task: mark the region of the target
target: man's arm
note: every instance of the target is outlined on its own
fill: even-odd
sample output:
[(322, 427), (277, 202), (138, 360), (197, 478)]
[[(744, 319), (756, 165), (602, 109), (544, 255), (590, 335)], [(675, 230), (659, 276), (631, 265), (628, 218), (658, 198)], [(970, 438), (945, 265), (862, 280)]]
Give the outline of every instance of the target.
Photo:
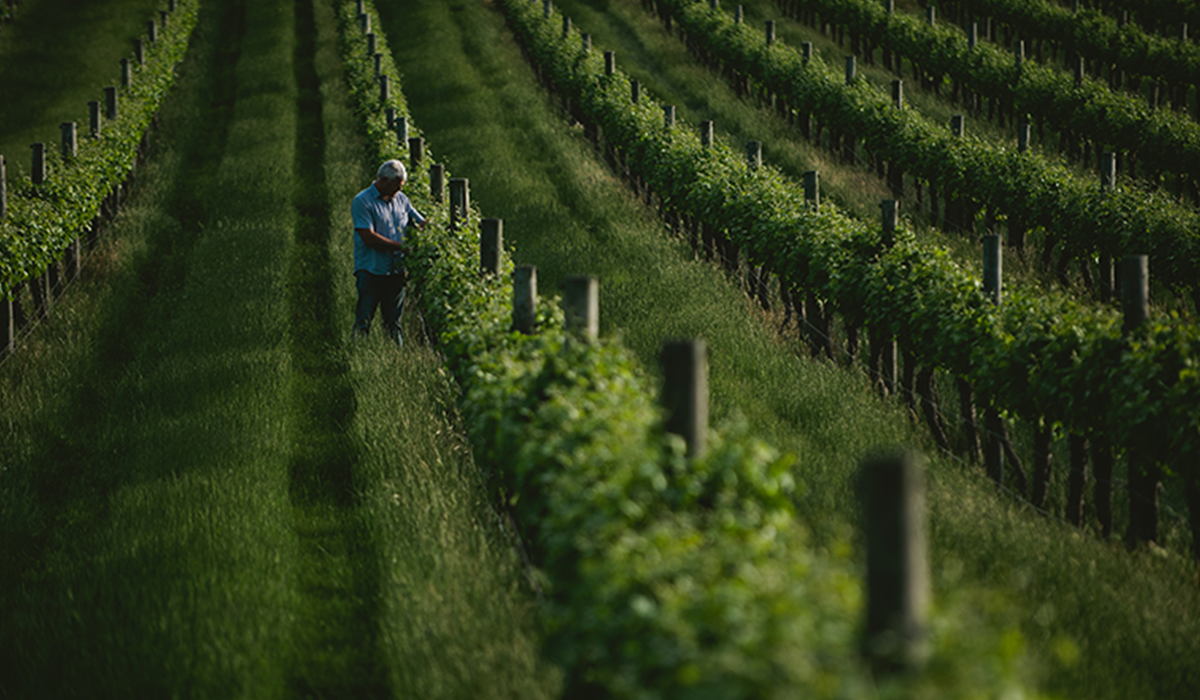
[(369, 228), (356, 228), (355, 231), (369, 248), (383, 252), (404, 251), (407, 246), (400, 242), (391, 240)]

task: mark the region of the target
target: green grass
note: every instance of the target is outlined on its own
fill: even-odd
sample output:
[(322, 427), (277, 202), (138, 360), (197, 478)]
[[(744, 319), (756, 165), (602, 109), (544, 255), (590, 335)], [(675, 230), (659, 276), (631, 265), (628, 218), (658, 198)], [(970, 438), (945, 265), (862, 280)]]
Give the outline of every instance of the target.
[(129, 203), (53, 313), (0, 368), (0, 611), (0, 651), (6, 660), (0, 695), (22, 697), (310, 697), (314, 696), (543, 697), (554, 696), (559, 674), (541, 660), (523, 566), (493, 515), (453, 412), (453, 395), (434, 353), (414, 342), (402, 352), (377, 340), (351, 346), (350, 197), (371, 179), (358, 127), (342, 84), (330, 2), (206, 2), (196, 37)]
[(88, 100), (103, 100), (105, 86), (118, 85), (120, 80), (120, 58), (134, 58), (133, 40), (146, 36), (146, 21), (158, 18), (158, 10), (167, 8), (165, 0), (90, 0), (84, 3), (73, 0), (35, 0), (21, 4), (15, 22), (0, 31), (0, 105), (0, 155), (5, 155), (10, 178), (31, 171), (31, 143), (42, 142), (56, 150), (61, 139), (59, 125), (66, 121), (76, 121), (82, 135), (88, 132)]
[[(799, 509), (822, 543), (833, 533), (853, 531), (858, 515), (851, 475), (859, 457), (875, 444), (922, 442), (900, 406), (874, 398), (861, 375), (802, 358), (787, 339), (795, 328), (780, 334), (716, 269), (694, 261), (683, 245), (667, 239), (662, 228), (592, 155), (579, 130), (562, 122), (555, 100), (540, 91), (498, 15), (475, 3), (422, 3), (414, 1), (382, 3), (380, 9), (416, 120), (455, 176), (470, 177), (472, 195), (486, 216), (501, 217), (517, 263), (538, 265), (539, 288), (557, 290), (565, 274), (590, 273), (600, 276), (602, 333), (620, 333), (653, 372), (662, 340), (675, 336), (705, 336), (712, 350), (711, 383), (716, 421), (743, 416), (757, 432), (800, 457), (796, 473), (808, 486)], [(976, 471), (935, 460), (931, 505), (935, 582), (942, 597), (964, 588), (985, 588), (1012, 603), (1033, 655), (1049, 664), (1048, 688), (1067, 697), (1185, 697), (1198, 685), (1190, 659), (1196, 655), (1199, 605), (1193, 563), (1171, 554), (1130, 554), (1023, 511), (997, 496)], [(606, 31), (615, 39), (619, 65), (660, 97), (656, 84), (666, 85), (664, 102), (687, 106), (697, 118), (716, 118), (718, 126), (734, 120), (701, 110), (716, 78), (702, 72), (674, 81), (690, 59), (668, 48), (638, 49), (651, 41), (638, 32), (631, 38), (606, 26), (637, 2), (556, 2), (602, 50)], [(1068, 638), (1082, 651), (1077, 662), (1055, 666), (1054, 658), (1070, 658)]]

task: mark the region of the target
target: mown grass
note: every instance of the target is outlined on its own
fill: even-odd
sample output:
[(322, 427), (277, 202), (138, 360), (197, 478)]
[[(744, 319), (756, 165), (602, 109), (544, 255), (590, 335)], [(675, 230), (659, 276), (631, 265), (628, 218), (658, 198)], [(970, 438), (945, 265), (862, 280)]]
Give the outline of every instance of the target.
[(60, 139), (60, 122), (76, 121), (82, 133), (88, 133), (88, 100), (103, 100), (103, 86), (120, 85), (120, 58), (134, 58), (133, 40), (146, 34), (146, 21), (158, 18), (156, 11), (167, 8), (164, 0), (93, 0), (83, 3), (73, 0), (35, 0), (21, 4), (16, 21), (0, 30), (0, 113), (0, 154), (5, 156), (10, 177), (31, 171), (31, 143), (42, 142), (57, 150)]
[[(716, 421), (744, 417), (758, 433), (799, 456), (797, 473), (807, 486), (799, 508), (821, 543), (830, 533), (852, 530), (859, 514), (851, 480), (858, 458), (876, 444), (923, 442), (900, 406), (874, 397), (862, 375), (803, 358), (778, 332), (713, 268), (693, 261), (685, 246), (667, 239), (661, 226), (607, 173), (578, 131), (562, 122), (556, 103), (539, 89), (499, 16), (477, 3), (420, 3), (416, 1), (381, 3), (383, 22), (392, 41), (414, 116), (455, 176), (470, 177), (472, 196), (487, 216), (502, 217), (517, 262), (538, 265), (539, 288), (556, 290), (565, 274), (584, 272), (600, 276), (602, 332), (621, 333), (652, 372), (665, 337), (703, 335), (712, 349), (711, 383)], [(1012, 604), (1032, 654), (1048, 664), (1047, 687), (1067, 697), (1186, 697), (1200, 682), (1192, 665), (1200, 607), (1193, 563), (1170, 554), (1131, 554), (1026, 512), (995, 494), (977, 472), (935, 459), (931, 503), (935, 582), (940, 596), (965, 588), (984, 587)], [(654, 79), (661, 73), (675, 76), (671, 49), (647, 51), (648, 59), (621, 58), (638, 52), (617, 48), (618, 64), (659, 96)], [(586, 18), (621, 13), (621, 2), (556, 2), (602, 50), (604, 29)], [(700, 73), (674, 87), (670, 76), (661, 80), (675, 96), (661, 100), (694, 109), (716, 78)]]
[(0, 368), (0, 651), (6, 660), (0, 691), (3, 697), (310, 697), (314, 696), (547, 697), (556, 693), (557, 673), (540, 661), (529, 592), (519, 560), (495, 521), (459, 433), (452, 398), (435, 354), (413, 342), (403, 353), (384, 343), (348, 344), (351, 308), (349, 199), (372, 174), (341, 78), (330, 2), (209, 2), (131, 200), (54, 312)]

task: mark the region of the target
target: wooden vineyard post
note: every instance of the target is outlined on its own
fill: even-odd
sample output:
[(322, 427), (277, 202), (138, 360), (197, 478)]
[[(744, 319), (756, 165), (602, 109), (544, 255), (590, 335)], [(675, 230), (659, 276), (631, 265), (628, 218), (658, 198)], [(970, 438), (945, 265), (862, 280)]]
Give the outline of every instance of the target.
[(0, 155), (0, 223), (7, 219), (7, 195), (6, 172), (6, 163), (4, 155)]
[(553, 9), (552, 0), (543, 0), (543, 13), (544, 19), (551, 19)]
[(1018, 153), (1028, 153), (1031, 134), (1031, 127), (1028, 121), (1023, 120), (1018, 123), (1017, 131)]
[(387, 103), (390, 98), (390, 87), (389, 76), (385, 75), (379, 75), (379, 98), (380, 102)]
[[(988, 475), (998, 486), (1003, 484), (1004, 470), (1004, 449), (1002, 436), (1006, 433), (1002, 418), (995, 407), (989, 406), (985, 410), (985, 468)], [(1002, 261), (999, 237), (994, 235), (983, 236), (983, 292), (993, 304), (1000, 305), (1002, 298)]]
[(430, 191), (431, 198), (438, 203), (443, 202), (445, 173), (444, 165), (440, 164), (432, 164), (429, 169)]
[(126, 88), (130, 88), (132, 81), (130, 60), (127, 58), (122, 58), (120, 61), (120, 73), (121, 87)]
[(134, 39), (134, 47), (135, 59), (139, 66), (145, 66), (145, 52), (143, 39)]
[(157, 42), (157, 26), (154, 20), (147, 20), (147, 34), (148, 40), (151, 45), (155, 45)]
[(117, 119), (118, 113), (117, 88), (113, 86), (104, 87), (105, 99), (105, 115), (106, 119), (113, 120)]
[[(895, 340), (890, 333), (874, 323), (869, 329), (870, 354), (869, 361), (869, 370), (871, 378), (875, 381), (881, 395), (887, 396), (896, 393), (897, 368), (897, 349)], [(893, 247), (895, 240), (895, 233), (898, 223), (898, 202), (894, 200), (883, 200), (880, 205), (881, 211), (881, 247), (885, 252)]]
[(714, 132), (714, 122), (710, 120), (705, 120), (700, 122), (700, 131), (701, 145), (706, 148), (713, 146)]
[(739, 25), (743, 23), (744, 19), (743, 5), (737, 5), (735, 8), (734, 19), (735, 17), (735, 24)]
[(566, 39), (569, 35), (571, 30), (571, 18), (564, 16), (562, 19), (562, 38)]
[(532, 335), (536, 328), (537, 286), (537, 268), (528, 264), (515, 267), (513, 275), (513, 329), (525, 335)]
[(578, 338), (588, 343), (594, 342), (598, 337), (599, 329), (599, 312), (598, 277), (584, 275), (569, 275), (564, 280), (564, 306), (566, 330), (570, 336)]
[[(1129, 523), (1126, 535), (1126, 544), (1131, 547), (1158, 540), (1158, 516), (1162, 471), (1161, 466), (1140, 447), (1131, 444), (1128, 448), (1128, 475)], [(1122, 262), (1121, 275), (1122, 301), (1124, 319), (1122, 333), (1127, 337), (1136, 333), (1149, 322), (1149, 284), (1148, 255), (1125, 256)]]
[[(1114, 267), (1112, 256), (1106, 253), (1101, 253), (1099, 260), (1098, 289), (1101, 301), (1107, 303), (1113, 299), (1115, 290)], [(1116, 153), (1111, 152), (1104, 152), (1101, 156), (1101, 187), (1106, 193), (1115, 190), (1117, 165)]]
[(92, 100), (88, 102), (89, 112), (89, 130), (91, 138), (98, 138), (101, 133), (102, 124), (101, 115), (101, 106), (99, 100)]
[(640, 100), (640, 84), (638, 80), (634, 79), (630, 79), (631, 102), (634, 104), (638, 104)]
[(963, 138), (965, 134), (965, 127), (963, 115), (952, 115), (950, 125), (952, 134), (958, 138)]
[(31, 145), (32, 156), (31, 163), (31, 182), (35, 185), (39, 185), (45, 183), (46, 172), (45, 143), (38, 142)]
[(924, 468), (923, 459), (912, 452), (868, 457), (859, 466), (867, 551), (866, 596), (866, 621), (863, 650), (877, 678), (921, 667), (928, 654), (926, 623), (931, 596), (928, 558)]
[(61, 139), (61, 154), (64, 160), (69, 160), (76, 157), (78, 148), (77, 143), (77, 127), (76, 122), (62, 122), (60, 125)]
[(660, 355), (664, 379), (661, 401), (666, 414), (665, 430), (669, 433), (682, 436), (687, 446), (687, 455), (697, 460), (706, 454), (708, 423), (708, 362), (706, 342), (702, 339), (669, 340), (664, 343)]
[(383, 57), (382, 53), (375, 52), (372, 57), (373, 59), (373, 73), (376, 78), (381, 77), (383, 73), (382, 69), (383, 65), (382, 61)]
[(765, 23), (765, 42), (767, 46), (771, 46), (775, 40), (775, 24), (774, 20), (767, 20)]
[(676, 109), (674, 105), (668, 105), (664, 107), (664, 128), (669, 129), (673, 128), (675, 126), (676, 118)]
[(750, 169), (756, 170), (762, 167), (762, 141), (748, 141), (746, 148), (747, 162)]
[(1002, 302), (1002, 252), (999, 235), (990, 234), (983, 236), (983, 288), (985, 293), (995, 305), (999, 306)]
[(29, 280), (29, 285), (33, 301), (34, 311), (34, 317), (44, 320), (48, 318), (52, 301), (52, 295), (50, 287), (50, 280), (49, 269), (34, 277)]
[(424, 141), (423, 137), (408, 137), (409, 164), (409, 169), (415, 171), (419, 168), (424, 158)]
[(604, 53), (604, 72), (605, 76), (612, 76), (615, 72), (615, 52), (611, 50), (606, 50)]
[(811, 59), (813, 49), (813, 45), (811, 41), (806, 41), (801, 43), (801, 52), (803, 61), (803, 65), (807, 66)]
[(497, 218), (486, 218), (481, 220), (480, 239), (480, 271), (483, 276), (500, 274), (503, 245), (503, 219)]
[(375, 55), (377, 51), (377, 38), (375, 32), (367, 33), (367, 55)]
[(813, 170), (803, 172), (803, 183), (805, 200), (814, 212), (819, 211), (820, 203), (819, 171)]
[(394, 130), (397, 136), (397, 141), (401, 148), (408, 148), (410, 141), (409, 130), (409, 126), (407, 117), (401, 116), (395, 118), (394, 125)]
[(468, 225), (470, 204), (469, 191), (469, 181), (465, 178), (450, 178), (449, 183), (450, 207), (450, 223), (451, 229), (457, 229), (461, 225)]
[(364, 11), (360, 11), (358, 16), (360, 32), (364, 34), (371, 33), (371, 16)]

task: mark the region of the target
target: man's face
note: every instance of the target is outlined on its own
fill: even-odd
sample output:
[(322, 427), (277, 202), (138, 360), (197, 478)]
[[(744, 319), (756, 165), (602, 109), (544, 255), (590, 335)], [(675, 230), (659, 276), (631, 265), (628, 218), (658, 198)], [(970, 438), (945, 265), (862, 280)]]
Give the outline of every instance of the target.
[(404, 179), (391, 179), (379, 178), (376, 183), (376, 187), (385, 200), (390, 200), (402, 187), (404, 183)]

